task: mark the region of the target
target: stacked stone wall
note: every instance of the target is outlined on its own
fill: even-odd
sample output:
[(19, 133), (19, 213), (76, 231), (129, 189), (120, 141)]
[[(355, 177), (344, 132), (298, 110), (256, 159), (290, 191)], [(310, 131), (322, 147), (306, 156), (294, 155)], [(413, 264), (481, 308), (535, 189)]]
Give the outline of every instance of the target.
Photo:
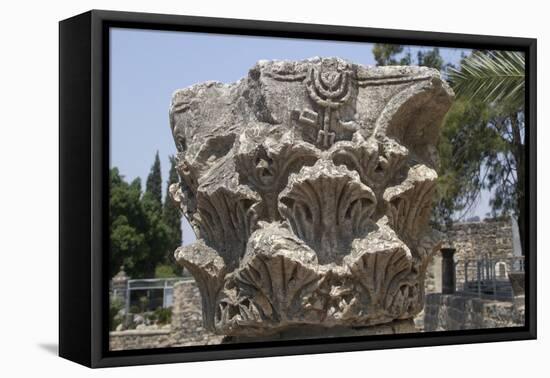
[[(486, 257), (493, 260), (505, 260), (513, 256), (513, 240), (512, 225), (511, 220), (487, 220), (480, 222), (472, 222), (456, 223), (444, 233), (447, 246), (457, 249), (454, 258), (456, 265), (456, 284), (457, 290), (461, 290), (465, 279), (464, 261), (467, 259), (473, 259)], [(434, 257), (427, 270), (425, 285), (426, 293), (434, 293), (441, 292), (441, 257), (439, 251)], [(475, 264), (468, 265), (468, 280), (475, 280), (476, 270)]]
[(142, 349), (158, 348), (171, 346), (172, 339), (171, 338), (171, 330), (127, 330), (123, 331), (118, 331), (110, 332), (110, 350), (119, 350)]
[(502, 301), (487, 300), (458, 293), (450, 295), (446, 294), (433, 293), (427, 295), (425, 304), (423, 324), (425, 332), (439, 331), (515, 327), (523, 326), (525, 313), (523, 303)]
[(217, 344), (221, 343), (223, 337), (211, 333), (204, 329), (202, 321), (202, 310), (200, 293), (194, 280), (188, 280), (179, 282), (174, 285), (172, 315), (172, 320), (170, 328), (166, 329), (153, 330), (147, 329), (118, 331), (110, 332), (110, 350), (118, 350), (141, 349)]
[[(494, 260), (504, 260), (513, 256), (513, 242), (512, 225), (510, 220), (501, 220), (497, 221), (489, 221), (466, 223), (456, 223), (447, 233), (447, 237), (450, 245), (456, 249), (455, 257), (456, 267), (456, 276), (457, 288), (461, 289), (465, 279), (464, 260), (485, 257)], [(468, 275), (469, 279), (475, 279), (475, 268), (473, 265), (468, 267)]]

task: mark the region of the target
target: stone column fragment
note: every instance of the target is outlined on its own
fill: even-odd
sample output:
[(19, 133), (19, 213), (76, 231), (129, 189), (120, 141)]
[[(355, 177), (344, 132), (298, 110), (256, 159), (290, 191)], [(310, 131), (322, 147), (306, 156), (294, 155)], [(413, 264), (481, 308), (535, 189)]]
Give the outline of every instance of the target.
[(197, 234), (197, 243), (176, 250), (176, 259), (195, 276), (201, 292), (204, 327), (218, 334), (239, 337), (303, 334), (305, 329), (321, 335), (329, 329), (342, 331), (370, 326), (368, 334), (399, 329), (423, 308), (425, 271), (432, 254), (440, 247), (439, 236), (428, 224), (436, 179), (437, 143), (441, 121), (450, 106), (453, 94), (436, 70), (423, 67), (367, 67), (335, 58), (314, 58), (301, 61), (260, 61), (250, 69), (247, 76), (234, 83), (205, 82), (174, 92), (170, 111), (170, 124), (177, 150), (177, 166), (181, 181), (171, 186), (171, 193)]

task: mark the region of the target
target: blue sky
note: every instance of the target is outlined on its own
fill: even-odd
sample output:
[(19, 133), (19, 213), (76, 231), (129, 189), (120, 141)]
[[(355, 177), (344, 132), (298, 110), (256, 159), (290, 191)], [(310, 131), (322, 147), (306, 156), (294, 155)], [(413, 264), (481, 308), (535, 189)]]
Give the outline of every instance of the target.
[[(174, 91), (202, 81), (213, 80), (224, 82), (233, 82), (246, 75), (250, 67), (259, 59), (303, 59), (315, 56), (337, 56), (356, 63), (373, 65), (372, 44), (349, 42), (219, 35), (215, 34), (157, 31), (113, 28), (110, 35), (111, 119), (111, 166), (116, 166), (129, 182), (139, 176), (144, 183), (158, 149), (160, 155), (163, 178), (166, 182), (169, 165), (168, 156), (176, 152), (170, 131), (168, 113), (171, 96)], [(441, 53), (445, 61), (458, 62), (463, 50), (442, 48)], [(477, 215), (483, 217), (488, 210), (488, 193), (483, 193), (480, 203), (469, 215)], [(183, 230), (184, 245), (196, 239), (189, 226), (184, 221)], [(413, 58), (421, 47), (409, 47)]]

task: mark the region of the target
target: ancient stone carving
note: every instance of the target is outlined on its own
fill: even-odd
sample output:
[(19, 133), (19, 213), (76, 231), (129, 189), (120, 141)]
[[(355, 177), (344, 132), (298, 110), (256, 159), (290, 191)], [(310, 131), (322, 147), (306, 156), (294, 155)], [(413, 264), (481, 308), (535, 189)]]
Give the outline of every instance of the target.
[(303, 61), (259, 61), (249, 72), (248, 76), (232, 84), (208, 82), (177, 91), (173, 96), (170, 114), (172, 132), (178, 151), (178, 170), (182, 181), (170, 187), (171, 194), (196, 231), (198, 242), (176, 250), (176, 259), (194, 275), (201, 291), (205, 326), (215, 333), (240, 337), (266, 336), (274, 333), (287, 334), (301, 327), (314, 327), (318, 330), (377, 326), (395, 330), (403, 326), (387, 326), (413, 317), (423, 308), (425, 271), (432, 254), (439, 248), (439, 236), (428, 226), (432, 197), (435, 189), (437, 157), (436, 146), (441, 121), (451, 103), (453, 93), (435, 70), (422, 67), (366, 67), (335, 58), (314, 58)]

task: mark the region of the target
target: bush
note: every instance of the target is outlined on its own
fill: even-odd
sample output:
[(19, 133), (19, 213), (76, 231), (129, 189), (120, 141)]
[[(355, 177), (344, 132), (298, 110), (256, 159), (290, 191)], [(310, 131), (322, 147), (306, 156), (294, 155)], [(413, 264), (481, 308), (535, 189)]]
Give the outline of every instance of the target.
[(138, 314), (142, 312), (139, 306), (135, 305), (132, 305), (130, 308), (130, 313), (133, 314)]
[(142, 313), (146, 312), (149, 304), (149, 298), (146, 296), (141, 296), (139, 299), (139, 303), (140, 311), (138, 312)]
[(161, 264), (156, 266), (155, 271), (155, 278), (168, 278), (177, 277), (176, 271), (175, 270), (173, 266), (165, 264)]
[(109, 320), (109, 329), (112, 331), (116, 330), (117, 326), (123, 321), (119, 315), (120, 311), (123, 309), (124, 305), (120, 298), (116, 296), (112, 296), (110, 297)]
[(172, 308), (166, 308), (158, 307), (154, 312), (153, 316), (156, 321), (156, 323), (162, 325), (171, 323), (172, 312)]

